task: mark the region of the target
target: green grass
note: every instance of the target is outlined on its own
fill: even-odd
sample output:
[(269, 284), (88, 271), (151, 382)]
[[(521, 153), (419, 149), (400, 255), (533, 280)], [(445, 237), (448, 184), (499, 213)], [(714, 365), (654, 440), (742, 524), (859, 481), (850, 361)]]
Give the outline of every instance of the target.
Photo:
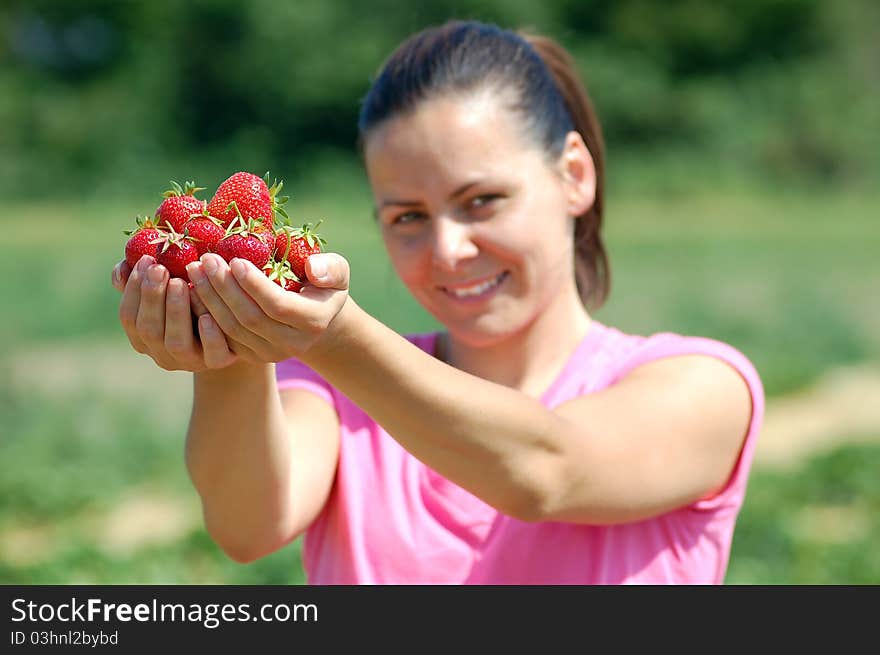
[(880, 233), (871, 219), (878, 203), (878, 196), (838, 194), (813, 195), (755, 192), (699, 190), (690, 196), (655, 201), (641, 199), (611, 204), (607, 229), (613, 284), (610, 302), (596, 316), (631, 332), (646, 333), (664, 329), (722, 339), (741, 349), (757, 366), (769, 395), (789, 391), (808, 383), (830, 366), (880, 357), (880, 309), (872, 300), (880, 283), (880, 266), (875, 253), (880, 252)]
[(296, 585), (305, 583), (305, 576), (300, 565), (299, 542), (248, 565), (236, 564), (221, 553), (203, 530), (195, 530), (186, 537), (172, 544), (142, 549), (131, 555), (120, 556), (106, 553), (94, 541), (82, 536), (67, 540), (47, 561), (25, 566), (11, 566), (0, 562), (0, 584), (143, 584), (147, 585), (168, 584), (234, 584), (248, 585), (257, 584)]
[(194, 518), (176, 539), (138, 548), (109, 548), (100, 537), (115, 506), (133, 495), (153, 497), (194, 510), (197, 506), (196, 495), (185, 474), (182, 443), (187, 419), (178, 398), (162, 398), (160, 389), (156, 401), (145, 401), (146, 396), (99, 392), (83, 375), (82, 388), (49, 394), (31, 388), (4, 387), (0, 392), (3, 437), (0, 441), (0, 461), (4, 462), (0, 485), (0, 545), (9, 552), (5, 559), (0, 548), (0, 584), (129, 584), (301, 583), (304, 579), (299, 556), (299, 541), (246, 567), (229, 560), (209, 538), (193, 510), (185, 514)]
[(814, 458), (796, 470), (783, 473), (757, 470), (753, 473), (735, 533), (727, 579), (727, 584), (877, 584), (880, 580), (880, 478), (880, 445), (843, 447), (829, 454)]
[[(189, 393), (184, 373), (144, 375), (116, 320), (118, 296), (109, 283), (109, 270), (122, 253), (123, 235), (137, 213), (150, 213), (161, 198), (137, 191), (130, 198), (88, 199), (76, 202), (44, 201), (5, 207), (9, 217), (0, 246), (0, 290), (7, 310), (0, 326), (0, 371), (5, 379), (0, 398), (0, 546), (18, 538), (18, 557), (0, 557), (0, 582), (34, 584), (95, 583), (302, 583), (299, 541), (249, 566), (229, 561), (207, 537), (197, 517), (173, 538), (128, 550), (110, 550), (94, 529), (129, 494), (146, 490), (190, 508), (198, 506), (183, 465), (183, 444)], [(756, 364), (771, 397), (804, 386), (832, 367), (853, 362), (880, 361), (880, 307), (875, 300), (880, 281), (880, 232), (876, 228), (877, 193), (813, 192), (724, 187), (665, 193), (654, 185), (644, 195), (626, 194), (621, 186), (609, 197), (605, 231), (613, 272), (612, 296), (596, 318), (629, 332), (648, 333), (667, 330), (718, 338), (742, 350)], [(728, 583), (877, 583), (880, 579), (880, 557), (875, 546), (880, 536), (880, 448), (845, 448), (784, 474), (755, 470), (734, 540)], [(372, 218), (369, 193), (357, 166), (325, 167), (308, 179), (286, 180), (291, 215), (302, 222), (319, 220), (332, 249), (344, 254), (352, 264), (352, 293), (361, 305), (400, 332), (432, 329), (436, 324), (404, 291), (387, 261)], [(198, 180), (209, 187), (221, 180)]]

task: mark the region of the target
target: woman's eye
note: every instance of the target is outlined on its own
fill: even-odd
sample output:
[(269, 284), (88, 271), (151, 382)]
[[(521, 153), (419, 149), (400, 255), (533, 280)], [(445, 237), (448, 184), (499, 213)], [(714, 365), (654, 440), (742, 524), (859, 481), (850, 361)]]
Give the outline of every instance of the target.
[(499, 194), (486, 194), (478, 196), (471, 199), (468, 204), (469, 208), (474, 209), (479, 209), (489, 205), (501, 197)]
[(425, 216), (420, 212), (405, 212), (407, 213), (400, 214), (392, 218), (391, 223), (393, 225), (408, 225), (416, 222)]

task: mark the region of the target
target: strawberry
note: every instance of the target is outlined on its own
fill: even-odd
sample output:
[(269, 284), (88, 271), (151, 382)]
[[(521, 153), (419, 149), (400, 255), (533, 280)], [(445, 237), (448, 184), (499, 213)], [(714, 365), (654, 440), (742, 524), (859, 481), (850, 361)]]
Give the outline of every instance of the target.
[(179, 233), (183, 231), (185, 223), (195, 214), (203, 214), (206, 209), (206, 202), (194, 197), (195, 192), (205, 189), (201, 187), (196, 187), (194, 182), (188, 181), (182, 189), (177, 182), (171, 180), (171, 189), (164, 192), (164, 199), (155, 212), (156, 224), (163, 227), (167, 226)]
[(271, 255), (270, 237), (273, 233), (266, 226), (251, 219), (246, 224), (239, 215), (230, 225), (227, 229), (225, 235), (217, 244), (215, 252), (228, 262), (237, 257), (249, 260), (259, 269), (263, 269), (269, 260)]
[(124, 231), (124, 235), (129, 236), (124, 248), (125, 259), (129, 266), (133, 269), (143, 255), (149, 255), (155, 258), (158, 252), (158, 243), (153, 240), (162, 236), (162, 232), (155, 225), (150, 218), (138, 216), (136, 219), (138, 227), (134, 230)]
[(303, 288), (303, 284), (295, 275), (291, 270), (287, 261), (278, 261), (273, 258), (264, 266), (263, 271), (269, 279), (273, 281), (287, 291), (298, 292)]
[[(263, 221), (269, 226), (273, 225), (276, 211), (283, 216), (287, 216), (282, 206), (288, 200), (287, 196), (279, 199), (278, 194), (283, 186), (283, 182), (275, 181), (271, 187), (268, 186), (268, 171), (263, 179), (249, 172), (236, 172), (221, 183), (207, 207), (207, 213), (219, 219), (226, 227), (234, 220), (239, 212), (246, 219), (253, 219)], [(234, 211), (230, 206), (234, 201), (239, 209)]]
[(205, 214), (206, 215), (195, 216), (186, 223), (184, 227), (184, 234), (192, 238), (200, 256), (208, 252), (214, 252), (218, 243), (225, 235), (225, 230), (222, 224), (219, 220)]
[(297, 228), (287, 225), (282, 226), (275, 240), (274, 257), (280, 261), (287, 261), (292, 271), (299, 280), (306, 280), (305, 263), (309, 256), (321, 252), (322, 246), (326, 246), (326, 241), (319, 235), (315, 231), (323, 221), (319, 221), (314, 227), (307, 223)]
[(176, 232), (172, 231), (165, 233), (153, 241), (159, 245), (156, 261), (167, 268), (171, 277), (181, 278), (189, 282), (186, 266), (190, 263), (199, 260), (199, 253), (192, 238)]

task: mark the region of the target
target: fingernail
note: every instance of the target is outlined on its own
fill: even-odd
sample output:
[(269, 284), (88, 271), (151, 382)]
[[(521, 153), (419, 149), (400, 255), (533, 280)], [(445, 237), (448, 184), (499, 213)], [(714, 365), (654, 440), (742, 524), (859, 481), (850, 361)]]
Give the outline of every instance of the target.
[(118, 263), (112, 270), (112, 282), (114, 286), (121, 282), (121, 280)]
[(317, 280), (327, 277), (328, 269), (326, 261), (320, 257), (311, 257), (309, 260), (312, 277)]
[(204, 258), (202, 262), (202, 268), (206, 274), (210, 275), (216, 272), (218, 268), (217, 262), (213, 257), (209, 256)]
[(171, 298), (175, 300), (182, 300), (182, 292), (183, 292), (181, 283), (174, 283), (175, 278), (169, 280), (167, 288), (167, 295)]
[(199, 285), (205, 281), (205, 275), (202, 269), (202, 264), (198, 262), (194, 262), (187, 265), (186, 268), (187, 273), (192, 284)]
[(138, 262), (135, 269), (141, 272), (145, 272), (149, 267), (155, 263), (154, 258), (148, 255), (143, 255)]
[(247, 276), (248, 272), (248, 268), (246, 263), (240, 259), (236, 258), (230, 262), (230, 267), (234, 276), (238, 280), (243, 280)]
[(201, 329), (207, 332), (212, 332), (215, 328), (215, 324), (213, 320), (209, 314), (204, 314), (199, 317), (198, 321)]
[(164, 268), (157, 266), (151, 266), (148, 270), (147, 274), (147, 278), (149, 282), (155, 285), (159, 285), (164, 280), (165, 272)]

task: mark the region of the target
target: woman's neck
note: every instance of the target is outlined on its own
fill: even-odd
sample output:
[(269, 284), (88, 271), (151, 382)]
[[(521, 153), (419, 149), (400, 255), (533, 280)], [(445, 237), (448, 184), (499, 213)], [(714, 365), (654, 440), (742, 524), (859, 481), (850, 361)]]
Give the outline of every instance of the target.
[(472, 346), (447, 333), (439, 334), (435, 353), (438, 358), (461, 370), (493, 382), (517, 389), (534, 398), (539, 398), (559, 375), (572, 354), (589, 330), (592, 320), (575, 293), (574, 298), (566, 297), (539, 313), (535, 319), (523, 329), (487, 346)]

